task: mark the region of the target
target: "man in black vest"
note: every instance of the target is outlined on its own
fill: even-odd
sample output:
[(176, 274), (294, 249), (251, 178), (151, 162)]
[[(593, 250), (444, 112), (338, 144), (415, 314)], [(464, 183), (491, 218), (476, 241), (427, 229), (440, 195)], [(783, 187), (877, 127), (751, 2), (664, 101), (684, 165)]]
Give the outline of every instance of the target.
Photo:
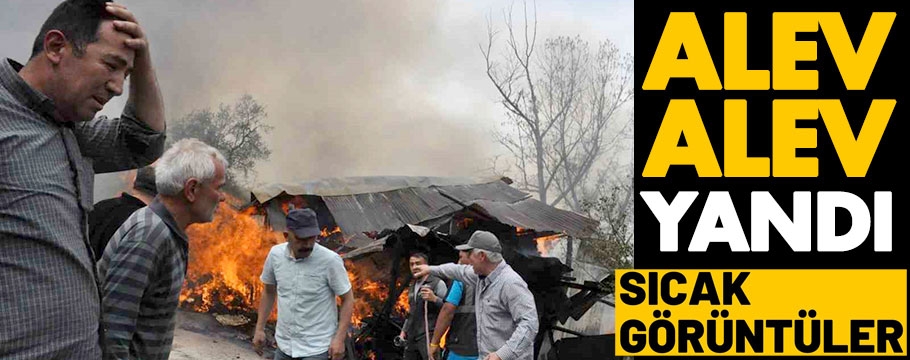
[[(445, 282), (434, 276), (428, 275), (421, 277), (413, 277), (413, 282), (408, 292), (410, 312), (399, 336), (406, 340), (404, 360), (429, 360), (429, 340), (432, 336), (438, 314), (448, 290)], [(409, 258), (409, 263), (412, 273), (421, 265), (427, 265), (429, 261), (428, 254), (421, 252), (413, 252)]]
[(153, 166), (147, 166), (138, 169), (131, 191), (122, 193), (120, 197), (103, 200), (95, 204), (88, 217), (89, 231), (89, 237), (95, 256), (96, 263), (100, 259), (104, 252), (106, 246), (112, 236), (132, 213), (148, 205), (154, 199), (157, 193)]
[[(478, 356), (476, 333), (476, 319), (474, 309), (474, 285), (454, 280), (450, 291), (438, 316), (430, 347), (431, 360), (477, 360)], [(470, 251), (460, 251), (458, 264), (470, 265)], [(446, 352), (444, 356), (437, 356), (441, 339), (448, 329), (445, 346)]]

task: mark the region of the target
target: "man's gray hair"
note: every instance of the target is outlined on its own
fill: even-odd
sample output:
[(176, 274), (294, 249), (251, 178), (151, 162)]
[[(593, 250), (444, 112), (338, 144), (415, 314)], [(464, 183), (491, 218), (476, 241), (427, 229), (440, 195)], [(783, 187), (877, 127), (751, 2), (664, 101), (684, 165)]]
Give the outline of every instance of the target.
[(203, 182), (208, 182), (213, 180), (215, 176), (215, 165), (213, 160), (221, 162), (227, 171), (228, 163), (219, 150), (195, 138), (189, 138), (177, 141), (162, 155), (155, 166), (155, 180), (158, 193), (162, 195), (172, 196), (180, 193), (183, 189), (185, 182), (191, 178), (196, 178)]
[(486, 250), (478, 249), (474, 249), (475, 252), (477, 252), (485, 254), (488, 260), (493, 263), (498, 263), (502, 261), (503, 259), (502, 255), (499, 253), (493, 252)]

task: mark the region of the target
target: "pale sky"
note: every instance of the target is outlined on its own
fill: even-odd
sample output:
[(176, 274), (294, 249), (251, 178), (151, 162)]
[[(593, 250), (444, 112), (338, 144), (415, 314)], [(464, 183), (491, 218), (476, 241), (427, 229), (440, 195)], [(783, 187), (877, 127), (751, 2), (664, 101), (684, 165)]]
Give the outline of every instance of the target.
[[(496, 29), (503, 29), (503, 11), (514, 3), (513, 16), (522, 17), (522, 1), (452, 1), (430, 0), (396, 1), (215, 1), (120, 1), (135, 13), (149, 37), (152, 56), (165, 101), (167, 120), (176, 120), (192, 110), (233, 102), (245, 91), (265, 106), (275, 130), (265, 138), (272, 147), (272, 157), (258, 166), (258, 182), (288, 182), (326, 177), (382, 175), (444, 176), (482, 176), (493, 157), (506, 152), (494, 140), (491, 133), (506, 117), (487, 75), (478, 45), (486, 41), (487, 17), (491, 15)], [(623, 52), (633, 52), (633, 1), (564, 1), (538, 1), (538, 42), (555, 35), (579, 36), (593, 45), (610, 38)], [(39, 27), (58, 1), (34, 0), (6, 0), (0, 13), (0, 47), (2, 56), (25, 62)], [(115, 195), (119, 174), (99, 175), (96, 200)], [(126, 94), (111, 101), (101, 114), (118, 115), (126, 99)]]

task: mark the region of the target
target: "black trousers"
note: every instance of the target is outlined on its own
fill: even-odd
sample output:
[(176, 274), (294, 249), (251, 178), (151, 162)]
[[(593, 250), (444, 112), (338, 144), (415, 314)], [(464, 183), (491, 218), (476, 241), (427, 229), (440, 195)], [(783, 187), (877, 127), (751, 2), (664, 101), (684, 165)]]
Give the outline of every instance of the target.
[(405, 349), (404, 353), (403, 360), (428, 360), (427, 346), (425, 340), (419, 341), (421, 342), (408, 343)]

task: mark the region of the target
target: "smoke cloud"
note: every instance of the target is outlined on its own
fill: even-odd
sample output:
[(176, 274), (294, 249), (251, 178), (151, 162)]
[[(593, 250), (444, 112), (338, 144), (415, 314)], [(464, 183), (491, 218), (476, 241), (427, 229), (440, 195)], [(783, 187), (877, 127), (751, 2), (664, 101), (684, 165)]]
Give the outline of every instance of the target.
[[(504, 152), (490, 134), (504, 118), (504, 112), (487, 77), (478, 44), (485, 41), (488, 15), (501, 27), (502, 11), (511, 1), (481, 1), (473, 3), (426, 0), (396, 1), (156, 1), (121, 1), (135, 13), (150, 39), (151, 49), (170, 122), (196, 109), (215, 108), (221, 103), (230, 104), (247, 92), (265, 106), (273, 131), (265, 137), (272, 150), (271, 158), (257, 166), (257, 182), (289, 182), (326, 177), (386, 175), (443, 176), (489, 175), (490, 159)], [(632, 52), (632, 5), (569, 3), (538, 4), (540, 37), (550, 34), (580, 34), (594, 43), (607, 37)], [(24, 63), (39, 27), (58, 1), (18, 0), (8, 3), (0, 17), (0, 47), (7, 56)], [(97, 176), (96, 200), (112, 196), (125, 187), (128, 176), (121, 173)], [(101, 114), (116, 115), (122, 109), (126, 95), (110, 102)]]

